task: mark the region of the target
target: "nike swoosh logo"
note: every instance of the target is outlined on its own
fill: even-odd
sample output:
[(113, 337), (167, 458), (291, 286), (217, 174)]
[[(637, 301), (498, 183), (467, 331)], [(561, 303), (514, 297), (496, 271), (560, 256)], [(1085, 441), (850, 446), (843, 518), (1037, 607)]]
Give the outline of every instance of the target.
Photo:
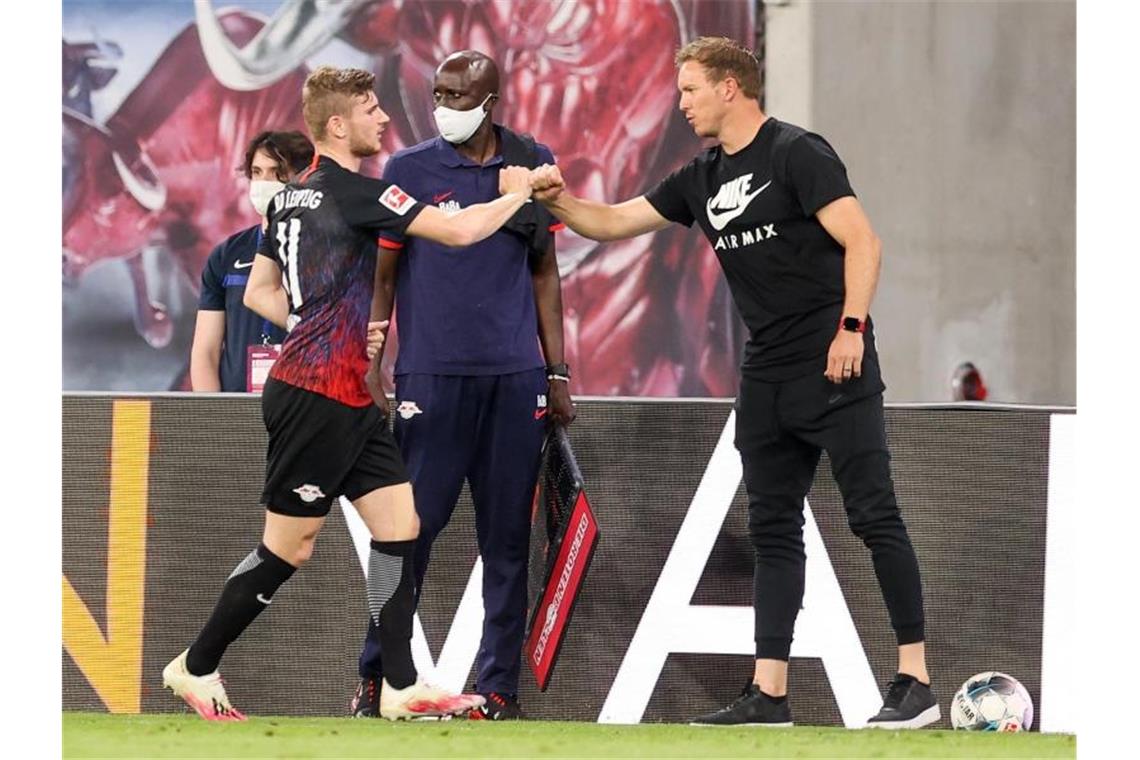
[(254, 262), (252, 260), (244, 263), (239, 261), (234, 263), (234, 269), (240, 269), (252, 267)]
[(453, 195), (454, 191), (450, 191), (442, 194), (433, 195), (433, 203), (438, 203), (443, 201)]
[(833, 404), (837, 402), (843, 398), (844, 393), (836, 393), (829, 397), (828, 402), (829, 405)]
[(706, 209), (710, 224), (715, 230), (720, 231), (724, 229), (729, 223), (738, 217), (745, 211), (752, 200), (762, 192), (770, 185), (772, 180), (770, 180), (762, 186), (745, 197), (741, 203), (734, 209), (731, 209), (718, 213), (714, 211), (712, 205), (713, 199), (710, 198), (706, 203)]
[(543, 408), (544, 409), (537, 409), (534, 414), (535, 420), (539, 420), (543, 418), (547, 413), (547, 409)]
[(262, 604), (269, 605), (272, 603), (272, 599), (268, 599), (264, 598), (262, 594), (259, 592), (256, 596), (257, 601), (261, 602)]

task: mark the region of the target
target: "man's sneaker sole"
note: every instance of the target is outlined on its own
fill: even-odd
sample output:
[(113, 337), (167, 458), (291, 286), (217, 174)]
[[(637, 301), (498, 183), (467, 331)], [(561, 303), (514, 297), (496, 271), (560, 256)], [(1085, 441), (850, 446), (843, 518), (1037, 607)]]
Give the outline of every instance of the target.
[(687, 724), (691, 726), (719, 728), (754, 727), (765, 728), (789, 728), (794, 727), (794, 722), (774, 723), (761, 723), (757, 722), (747, 723), (721, 724), (694, 722)]
[(941, 718), (940, 707), (935, 704), (918, 715), (913, 718), (903, 721), (869, 721), (865, 727), (868, 728), (892, 730), (919, 729), (936, 722)]

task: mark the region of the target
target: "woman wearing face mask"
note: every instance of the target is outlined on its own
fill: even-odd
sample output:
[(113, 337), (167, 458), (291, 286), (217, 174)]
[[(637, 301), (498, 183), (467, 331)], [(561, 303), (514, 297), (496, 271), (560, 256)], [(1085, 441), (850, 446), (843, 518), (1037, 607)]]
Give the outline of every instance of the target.
[(263, 380), (261, 376), (284, 337), (284, 332), (242, 304), (245, 288), (261, 236), (269, 203), (290, 177), (304, 170), (312, 160), (315, 148), (301, 132), (262, 131), (249, 144), (240, 170), (249, 181), (249, 200), (262, 220), (259, 224), (235, 233), (213, 249), (203, 270), (199, 305), (191, 353), (191, 383), (194, 391), (246, 392), (259, 389)]

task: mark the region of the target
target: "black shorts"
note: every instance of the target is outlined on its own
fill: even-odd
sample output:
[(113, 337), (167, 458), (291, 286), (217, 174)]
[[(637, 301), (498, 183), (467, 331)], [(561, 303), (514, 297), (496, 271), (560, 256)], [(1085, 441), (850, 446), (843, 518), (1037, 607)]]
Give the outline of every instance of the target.
[(265, 385), (262, 396), (263, 419), (269, 434), (265, 486), (260, 500), (269, 511), (290, 516), (317, 517), (327, 515), (334, 499), (341, 495), (354, 500), (376, 489), (410, 481), (387, 420), (376, 406), (354, 407), (271, 378)]

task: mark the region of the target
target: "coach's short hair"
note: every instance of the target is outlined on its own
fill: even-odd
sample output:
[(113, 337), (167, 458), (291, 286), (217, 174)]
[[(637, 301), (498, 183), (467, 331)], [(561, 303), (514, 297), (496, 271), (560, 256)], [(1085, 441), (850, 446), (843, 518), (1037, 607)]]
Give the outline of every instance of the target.
[(312, 72), (306, 79), (302, 94), (302, 111), (303, 117), (315, 140), (323, 140), (326, 135), (327, 121), (334, 115), (348, 116), (353, 106), (353, 97), (365, 95), (374, 90), (375, 74), (362, 69), (321, 66)]
[(311, 163), (315, 152), (314, 146), (304, 134), (298, 131), (271, 131), (267, 130), (260, 133), (251, 140), (246, 150), (241, 170), (247, 178), (251, 178), (253, 161), (258, 150), (264, 150), (277, 164), (278, 178), (287, 181), (290, 176), (300, 173)]
[(710, 82), (716, 83), (729, 76), (737, 80), (741, 90), (747, 98), (758, 100), (760, 91), (760, 65), (753, 52), (730, 38), (722, 37), (700, 37), (679, 48), (674, 61), (678, 67), (689, 61), (695, 61), (704, 67)]

